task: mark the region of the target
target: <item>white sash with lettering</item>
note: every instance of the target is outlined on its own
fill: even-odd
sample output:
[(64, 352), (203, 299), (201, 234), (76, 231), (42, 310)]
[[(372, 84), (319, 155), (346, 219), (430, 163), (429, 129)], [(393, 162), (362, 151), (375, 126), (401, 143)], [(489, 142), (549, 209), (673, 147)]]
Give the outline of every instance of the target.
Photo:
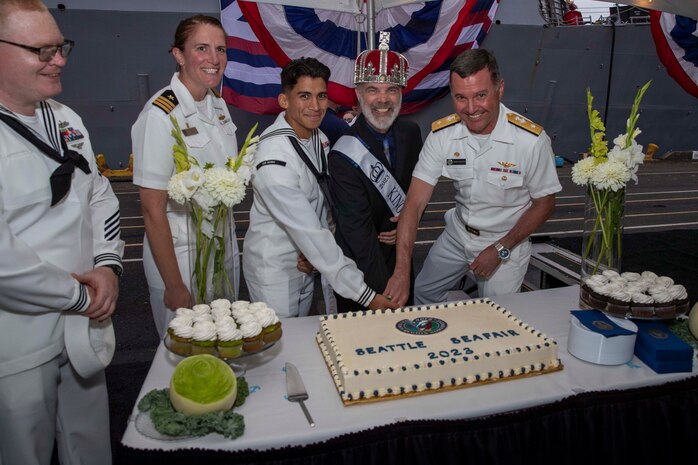
[(358, 138), (348, 135), (343, 135), (332, 147), (332, 151), (337, 151), (352, 161), (354, 165), (362, 171), (374, 185), (384, 199), (387, 205), (392, 212), (394, 216), (398, 216), (403, 208), (406, 196), (400, 185), (395, 179), (387, 168), (380, 162)]

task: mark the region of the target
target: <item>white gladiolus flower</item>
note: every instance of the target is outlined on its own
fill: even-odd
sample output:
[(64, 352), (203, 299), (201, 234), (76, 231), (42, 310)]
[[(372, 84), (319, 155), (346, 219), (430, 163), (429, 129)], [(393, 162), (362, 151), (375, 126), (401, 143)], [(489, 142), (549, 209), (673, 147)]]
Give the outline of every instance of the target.
[(622, 148), (624, 147), (626, 142), (627, 136), (627, 134), (619, 134), (613, 141), (614, 146), (616, 146)]
[(635, 164), (632, 157), (630, 150), (626, 149), (622, 149), (616, 145), (608, 154), (608, 161), (615, 161), (624, 164), (628, 169), (632, 168)]
[(193, 198), (193, 200), (202, 210), (206, 218), (211, 218), (212, 212), (214, 208), (218, 203), (217, 199), (212, 196), (209, 190), (205, 188), (206, 186), (205, 184), (203, 189), (198, 189)]
[(627, 149), (630, 150), (633, 161), (636, 165), (643, 164), (645, 155), (642, 150), (644, 146), (637, 144), (633, 139), (631, 146)]
[(245, 164), (242, 164), (237, 171), (237, 174), (245, 186), (250, 180), (252, 175), (252, 171), (251, 167)]
[(203, 170), (198, 166), (192, 165), (190, 169), (185, 172), (184, 184), (187, 190), (193, 193), (196, 189), (204, 184), (205, 180), (205, 176)]
[(596, 166), (594, 157), (588, 157), (577, 162), (572, 168), (572, 179), (575, 184), (582, 186), (586, 186), (589, 182), (593, 175)]

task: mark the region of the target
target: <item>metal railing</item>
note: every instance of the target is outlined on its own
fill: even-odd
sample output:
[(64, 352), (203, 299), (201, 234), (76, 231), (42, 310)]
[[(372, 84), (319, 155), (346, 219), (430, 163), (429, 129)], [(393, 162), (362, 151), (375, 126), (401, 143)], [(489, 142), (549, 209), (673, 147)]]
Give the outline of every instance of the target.
[(586, 14), (581, 17), (581, 22), (578, 18), (573, 23), (565, 21), (564, 16), (570, 10), (566, 0), (539, 0), (539, 13), (547, 25), (552, 26), (600, 25), (613, 23), (617, 24), (641, 24), (650, 22), (649, 10), (633, 6), (621, 6), (617, 4), (608, 8), (595, 8), (599, 13), (598, 19), (594, 20), (592, 14)]

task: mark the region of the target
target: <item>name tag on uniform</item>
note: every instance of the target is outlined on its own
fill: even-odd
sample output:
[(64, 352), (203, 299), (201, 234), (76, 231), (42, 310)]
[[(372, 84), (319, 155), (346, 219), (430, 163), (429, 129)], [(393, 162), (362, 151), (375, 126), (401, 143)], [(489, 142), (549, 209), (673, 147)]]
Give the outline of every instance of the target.
[(465, 159), (447, 159), (446, 162), (446, 164), (450, 166), (455, 165), (462, 165), (462, 166), (466, 165), (467, 160)]
[(198, 131), (196, 127), (188, 127), (182, 129), (182, 133), (186, 136), (190, 136), (197, 135), (198, 133)]

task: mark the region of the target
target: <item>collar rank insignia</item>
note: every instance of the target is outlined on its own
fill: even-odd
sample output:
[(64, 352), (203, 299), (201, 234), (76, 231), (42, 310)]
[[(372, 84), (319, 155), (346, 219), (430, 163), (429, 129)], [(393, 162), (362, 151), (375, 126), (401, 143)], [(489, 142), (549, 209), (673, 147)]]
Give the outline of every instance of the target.
[(543, 127), (515, 113), (511, 112), (507, 113), (507, 117), (508, 121), (516, 126), (521, 128), (537, 136), (538, 136), (543, 132)]
[(461, 121), (460, 117), (455, 113), (450, 115), (433, 122), (432, 125), (432, 132), (437, 132), (440, 130), (453, 125)]
[(151, 103), (153, 105), (159, 108), (165, 112), (165, 114), (169, 114), (178, 105), (178, 101), (176, 96), (171, 89), (167, 89)]

